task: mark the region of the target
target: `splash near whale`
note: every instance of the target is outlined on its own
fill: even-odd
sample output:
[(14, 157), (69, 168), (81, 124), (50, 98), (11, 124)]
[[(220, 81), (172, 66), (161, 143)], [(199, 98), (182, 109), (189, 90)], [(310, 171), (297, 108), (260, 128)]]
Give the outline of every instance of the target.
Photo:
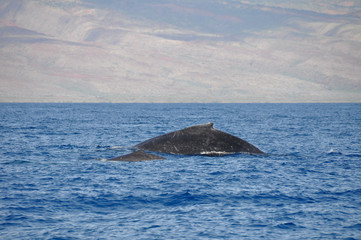
[(164, 159), (164, 157), (158, 156), (152, 153), (160, 153), (184, 155), (198, 155), (219, 156), (238, 153), (257, 154), (263, 154), (265, 153), (253, 145), (242, 139), (214, 128), (212, 123), (206, 123), (208, 124), (196, 125), (180, 130), (172, 132), (156, 137), (149, 139), (132, 147), (138, 151), (125, 155), (110, 159), (110, 161), (142, 161), (149, 160)]

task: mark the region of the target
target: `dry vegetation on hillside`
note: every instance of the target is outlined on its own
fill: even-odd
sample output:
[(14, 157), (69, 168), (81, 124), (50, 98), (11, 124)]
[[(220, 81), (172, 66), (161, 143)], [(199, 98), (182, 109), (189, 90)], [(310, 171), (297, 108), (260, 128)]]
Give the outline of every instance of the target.
[[(256, 6), (243, 1), (228, 1), (228, 5), (237, 3), (248, 11), (265, 12), (270, 19), (279, 15), (282, 20), (266, 27), (249, 27), (237, 30), (245, 25), (244, 21), (253, 22), (227, 6), (218, 12), (214, 9), (205, 9), (178, 1), (172, 5), (154, 5), (148, 7), (175, 16), (168, 22), (164, 19), (158, 19), (144, 10), (143, 15), (137, 16), (125, 9), (112, 9), (94, 4), (84, 4), (80, 1), (17, 1), (5, 0), (0, 3), (0, 101), (73, 102), (345, 102), (361, 101), (361, 70), (358, 65), (361, 61), (361, 25), (359, 20), (346, 4), (336, 1), (331, 10), (349, 11), (342, 17), (320, 10), (325, 2), (320, 0), (314, 13), (296, 11), (281, 0), (277, 6), (268, 6), (260, 0)], [(209, 27), (211, 21), (223, 24), (226, 30), (222, 32), (222, 26)], [(195, 22), (195, 18), (206, 23)]]

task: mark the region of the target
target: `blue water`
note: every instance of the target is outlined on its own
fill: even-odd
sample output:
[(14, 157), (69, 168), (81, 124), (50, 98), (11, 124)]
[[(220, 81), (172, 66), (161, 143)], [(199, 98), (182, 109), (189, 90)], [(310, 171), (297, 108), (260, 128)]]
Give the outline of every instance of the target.
[[(0, 239), (361, 239), (361, 104), (0, 104)], [(103, 160), (131, 152), (129, 147), (146, 139), (193, 125), (214, 122), (214, 127), (245, 139), (267, 153), (266, 156), (241, 154), (221, 157), (166, 155), (167, 159), (141, 162), (108, 162)]]

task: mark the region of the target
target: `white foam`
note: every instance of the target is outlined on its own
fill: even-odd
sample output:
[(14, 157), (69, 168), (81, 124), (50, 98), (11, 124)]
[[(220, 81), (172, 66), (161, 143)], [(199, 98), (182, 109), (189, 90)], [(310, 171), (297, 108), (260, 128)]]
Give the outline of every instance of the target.
[(328, 153), (334, 153), (335, 152), (333, 148), (331, 148)]
[(110, 147), (108, 148), (113, 150), (114, 149), (124, 149), (124, 147), (120, 146), (111, 146), (113, 147)]
[(332, 147), (328, 152), (327, 154), (338, 155), (342, 155), (342, 152), (340, 152), (336, 150), (335, 151)]

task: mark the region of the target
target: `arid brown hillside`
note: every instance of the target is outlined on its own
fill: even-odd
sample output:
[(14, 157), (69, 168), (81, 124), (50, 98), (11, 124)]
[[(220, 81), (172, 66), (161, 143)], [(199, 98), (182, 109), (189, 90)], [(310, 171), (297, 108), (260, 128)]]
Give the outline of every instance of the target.
[(272, 5), (264, 1), (249, 2), (245, 1), (169, 1), (91, 1), (1, 0), (0, 8), (0, 101), (7, 102), (292, 102), (361, 102), (361, 35), (360, 4), (356, 1), (317, 1), (313, 9), (305, 0), (291, 5), (288, 1), (279, 1)]

